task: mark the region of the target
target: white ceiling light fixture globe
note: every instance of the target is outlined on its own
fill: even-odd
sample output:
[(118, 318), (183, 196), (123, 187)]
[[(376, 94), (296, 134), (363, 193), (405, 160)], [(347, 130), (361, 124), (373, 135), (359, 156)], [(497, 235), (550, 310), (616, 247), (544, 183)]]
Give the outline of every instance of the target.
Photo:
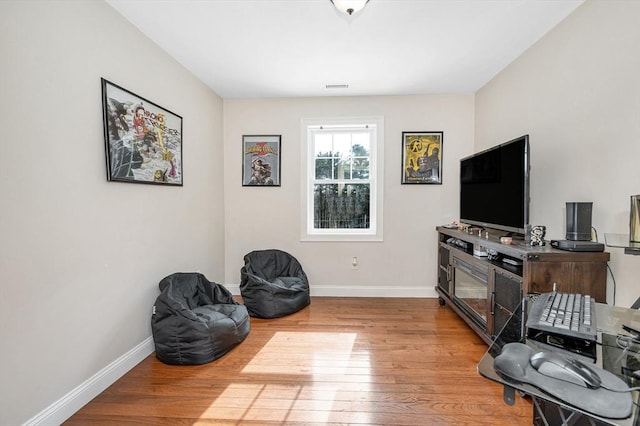
[(338, 10), (348, 15), (351, 15), (358, 12), (363, 9), (366, 4), (369, 0), (330, 0)]

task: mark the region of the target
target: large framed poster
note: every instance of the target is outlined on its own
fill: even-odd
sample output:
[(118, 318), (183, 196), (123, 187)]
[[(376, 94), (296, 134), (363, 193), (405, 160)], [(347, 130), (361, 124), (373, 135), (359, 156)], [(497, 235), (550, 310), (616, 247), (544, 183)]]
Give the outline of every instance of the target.
[(243, 150), (243, 172), (242, 186), (280, 186), (281, 152), (281, 135), (244, 135), (242, 144)]
[(183, 186), (182, 155), (182, 117), (102, 78), (102, 87), (104, 135), (107, 169), (107, 180), (113, 181)]
[(442, 152), (443, 132), (402, 132), (402, 184), (442, 184)]

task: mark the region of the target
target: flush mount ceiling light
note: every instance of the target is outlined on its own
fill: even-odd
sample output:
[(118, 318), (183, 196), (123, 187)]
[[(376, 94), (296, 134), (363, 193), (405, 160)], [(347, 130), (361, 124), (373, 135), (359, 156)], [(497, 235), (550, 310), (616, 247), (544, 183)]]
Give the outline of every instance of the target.
[(330, 0), (338, 10), (346, 14), (351, 15), (363, 9), (366, 4), (369, 0)]

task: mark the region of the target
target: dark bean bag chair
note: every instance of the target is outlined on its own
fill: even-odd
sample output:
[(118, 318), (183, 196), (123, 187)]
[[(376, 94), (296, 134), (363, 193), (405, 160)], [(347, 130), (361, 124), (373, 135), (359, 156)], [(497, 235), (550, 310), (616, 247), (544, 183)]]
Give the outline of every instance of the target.
[(310, 304), (310, 293), (308, 280), (306, 275), (297, 259), (288, 253), (277, 249), (253, 251), (244, 256), (244, 265), (241, 269), (241, 278), (240, 289), (243, 301), (251, 316), (259, 318), (277, 318), (297, 312)]
[(151, 322), (157, 358), (166, 364), (179, 365), (203, 364), (218, 359), (244, 340), (250, 331), (250, 320), (246, 307), (233, 300), (232, 295), (224, 286), (208, 281), (201, 273), (175, 273), (164, 278), (159, 284), (161, 293), (156, 300)]

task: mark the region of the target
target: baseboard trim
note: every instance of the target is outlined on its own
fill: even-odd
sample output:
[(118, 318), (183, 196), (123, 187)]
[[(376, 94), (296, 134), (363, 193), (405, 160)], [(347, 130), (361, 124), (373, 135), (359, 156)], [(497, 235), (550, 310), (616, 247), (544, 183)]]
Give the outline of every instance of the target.
[(26, 426), (61, 424), (81, 408), (143, 360), (155, 350), (152, 337), (149, 337), (126, 353), (108, 365), (86, 381), (58, 400), (41, 412), (26, 422)]
[(373, 286), (353, 287), (331, 286), (311, 286), (311, 296), (326, 297), (378, 297), (395, 298), (399, 297), (422, 298), (433, 298), (438, 296), (434, 288), (400, 287), (381, 287)]
[[(404, 297), (427, 298), (436, 298), (438, 295), (434, 287), (407, 287), (385, 286), (347, 286), (325, 285), (311, 285), (311, 296), (326, 297)], [(226, 288), (235, 295), (240, 295), (239, 285), (235, 284), (225, 284)]]

